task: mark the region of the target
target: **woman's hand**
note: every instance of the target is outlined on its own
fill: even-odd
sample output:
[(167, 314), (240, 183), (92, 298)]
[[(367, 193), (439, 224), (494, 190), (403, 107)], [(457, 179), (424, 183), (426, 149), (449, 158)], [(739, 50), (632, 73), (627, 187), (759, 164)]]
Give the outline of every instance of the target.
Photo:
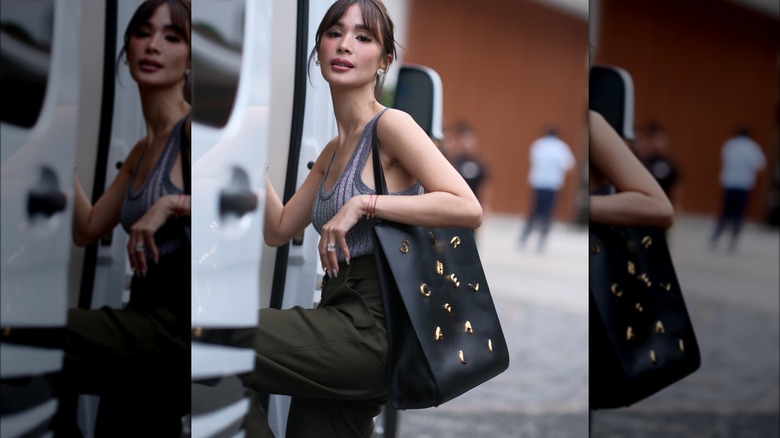
[(343, 206), (333, 218), (322, 227), (321, 237), (318, 248), (323, 268), (330, 277), (334, 277), (338, 275), (338, 261), (336, 248), (340, 249), (348, 265), (351, 257), (345, 236), (347, 232), (362, 218), (367, 210), (369, 195), (360, 195), (352, 198)]
[(179, 195), (166, 195), (158, 199), (154, 204), (131, 228), (127, 245), (127, 250), (131, 268), (140, 275), (144, 276), (148, 270), (146, 255), (148, 250), (156, 264), (159, 261), (159, 253), (155, 243), (154, 235), (177, 209), (177, 201), (182, 197)]

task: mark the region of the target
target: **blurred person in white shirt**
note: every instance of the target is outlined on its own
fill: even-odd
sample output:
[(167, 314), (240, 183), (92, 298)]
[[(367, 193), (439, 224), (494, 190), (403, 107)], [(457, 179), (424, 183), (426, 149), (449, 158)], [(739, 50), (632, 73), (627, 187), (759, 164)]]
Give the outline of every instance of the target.
[(710, 246), (713, 250), (717, 245), (720, 236), (729, 223), (731, 227), (731, 238), (729, 246), (729, 251), (734, 253), (740, 232), (750, 193), (755, 184), (757, 174), (766, 164), (765, 156), (757, 143), (750, 138), (748, 129), (740, 128), (734, 137), (727, 140), (722, 147), (721, 154), (722, 166), (720, 176), (720, 183), (723, 189), (723, 205), (722, 210), (710, 239)]
[(519, 240), (521, 247), (525, 246), (527, 239), (538, 221), (541, 227), (537, 250), (542, 251), (545, 245), (558, 192), (565, 182), (565, 175), (576, 163), (568, 145), (558, 137), (556, 128), (552, 127), (548, 131), (546, 135), (534, 141), (530, 148), (530, 160), (531, 164), (528, 179), (534, 193), (532, 209)]

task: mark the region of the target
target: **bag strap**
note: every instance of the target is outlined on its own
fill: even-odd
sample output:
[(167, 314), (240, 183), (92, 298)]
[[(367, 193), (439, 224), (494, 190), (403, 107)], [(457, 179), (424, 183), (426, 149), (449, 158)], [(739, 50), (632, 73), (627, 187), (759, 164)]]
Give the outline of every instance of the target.
[(377, 131), (378, 119), (377, 119), (373, 128), (372, 145), (373, 164), (375, 184), (375, 190), (378, 195), (386, 195), (388, 192), (379, 154), (379, 143)]
[(191, 143), (185, 131), (186, 122), (181, 124), (181, 135), (180, 148), (182, 156), (182, 169), (184, 189), (185, 194), (191, 194), (191, 174), (190, 151)]

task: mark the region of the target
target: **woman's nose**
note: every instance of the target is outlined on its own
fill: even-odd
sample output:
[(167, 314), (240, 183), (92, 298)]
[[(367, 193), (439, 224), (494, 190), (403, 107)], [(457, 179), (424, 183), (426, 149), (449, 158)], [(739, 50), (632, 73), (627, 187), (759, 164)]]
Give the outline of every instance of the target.
[(149, 37), (148, 43), (146, 47), (146, 52), (149, 53), (159, 53), (160, 49), (159, 50), (160, 44), (161, 36), (154, 34), (150, 39)]
[(343, 53), (351, 53), (351, 48), (343, 42), (341, 42), (337, 48), (338, 52)]

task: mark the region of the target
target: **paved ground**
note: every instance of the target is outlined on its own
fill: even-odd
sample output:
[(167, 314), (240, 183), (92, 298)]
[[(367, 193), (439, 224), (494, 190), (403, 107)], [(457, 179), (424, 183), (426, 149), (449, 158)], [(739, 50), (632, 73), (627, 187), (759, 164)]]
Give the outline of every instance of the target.
[(520, 249), (517, 244), (521, 223), (518, 217), (490, 217), (478, 232), (477, 237), (483, 264), (507, 340), (510, 353), (510, 366), (507, 371), (468, 393), (437, 408), (400, 412), (399, 417), (399, 436), (416, 438), (465, 437), (583, 437), (588, 435), (587, 394), (587, 235), (582, 228), (570, 228), (558, 224), (551, 233), (546, 250), (542, 254), (536, 251), (536, 236), (532, 235), (526, 249)]
[(670, 243), (679, 278), (702, 352), (702, 366), (698, 371), (674, 385), (627, 409), (594, 412), (591, 424), (592, 437), (735, 437), (780, 437), (780, 283), (778, 271), (779, 232), (751, 224), (745, 229), (736, 254), (728, 254), (725, 239), (717, 250), (709, 251), (707, 239), (712, 228), (712, 221), (706, 218), (686, 217), (678, 219), (670, 234)]
[(712, 224), (708, 218), (679, 217), (670, 234), (670, 247), (703, 356), (702, 368), (684, 380), (627, 409), (596, 411), (589, 417), (587, 406), (587, 231), (575, 226), (556, 225), (551, 234), (545, 253), (535, 252), (533, 236), (526, 250), (516, 246), (521, 220), (510, 216), (490, 216), (478, 235), (481, 255), (509, 345), (512, 363), (506, 372), (469, 393), (438, 408), (399, 413), (399, 436), (416, 438), (463, 437), (610, 437), (780, 437), (780, 282), (778, 272), (779, 232), (747, 225), (737, 254), (727, 254), (725, 250), (709, 251), (706, 242)]

